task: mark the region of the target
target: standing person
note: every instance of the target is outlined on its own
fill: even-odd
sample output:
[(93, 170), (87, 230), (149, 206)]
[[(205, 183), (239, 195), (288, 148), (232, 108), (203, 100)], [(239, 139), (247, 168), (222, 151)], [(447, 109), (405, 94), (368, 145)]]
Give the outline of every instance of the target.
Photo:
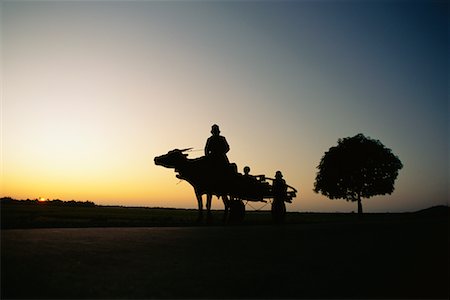
[(287, 185), (285, 181), (281, 172), (277, 171), (275, 176), (275, 180), (273, 182), (272, 190), (274, 197), (272, 204), (272, 218), (275, 223), (283, 223), (285, 218), (286, 212), (285, 202), (287, 195)]
[(220, 130), (218, 125), (214, 124), (212, 127), (211, 132), (212, 136), (208, 138), (205, 147), (205, 156), (209, 157), (216, 163), (223, 166), (228, 165), (229, 161), (226, 154), (230, 149), (229, 145), (224, 137), (220, 135)]

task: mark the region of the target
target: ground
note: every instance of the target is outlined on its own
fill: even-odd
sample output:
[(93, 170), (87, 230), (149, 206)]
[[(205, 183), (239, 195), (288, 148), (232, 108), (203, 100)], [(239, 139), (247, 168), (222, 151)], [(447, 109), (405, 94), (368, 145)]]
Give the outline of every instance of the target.
[(277, 225), (198, 226), (122, 228), (9, 229), (1, 231), (1, 298), (44, 298), (48, 299), (109, 298), (135, 299), (140, 298), (223, 298), (277, 298), (428, 298), (448, 299), (448, 246), (448, 216), (424, 216), (384, 215), (363, 219), (348, 214), (348, 219)]

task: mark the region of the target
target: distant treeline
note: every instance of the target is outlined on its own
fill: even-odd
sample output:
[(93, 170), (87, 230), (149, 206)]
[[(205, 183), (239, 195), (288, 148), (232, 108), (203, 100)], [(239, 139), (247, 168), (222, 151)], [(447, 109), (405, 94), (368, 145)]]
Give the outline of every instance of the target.
[(43, 200), (35, 199), (17, 200), (10, 197), (2, 197), (4, 198), (0, 198), (0, 203), (1, 205), (6, 204), (12, 204), (35, 205), (45, 205), (56, 206), (79, 207), (94, 207), (98, 206), (93, 202), (91, 201), (74, 201), (76, 200), (65, 201), (58, 199), (51, 200), (47, 200), (41, 201)]

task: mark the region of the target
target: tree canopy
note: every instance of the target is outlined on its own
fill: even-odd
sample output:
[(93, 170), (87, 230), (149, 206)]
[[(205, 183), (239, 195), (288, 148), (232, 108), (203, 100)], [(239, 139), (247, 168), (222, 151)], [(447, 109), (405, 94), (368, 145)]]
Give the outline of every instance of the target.
[(314, 187), (314, 192), (321, 193), (331, 199), (345, 199), (348, 201), (358, 201), (358, 212), (362, 214), (361, 198), (367, 198), (377, 195), (391, 194), (394, 190), (394, 183), (398, 175), (398, 172), (403, 166), (399, 158), (395, 155), (378, 140), (367, 137), (360, 133), (353, 137), (349, 137), (338, 140), (338, 145), (330, 148), (323, 156), (318, 167), (318, 171)]

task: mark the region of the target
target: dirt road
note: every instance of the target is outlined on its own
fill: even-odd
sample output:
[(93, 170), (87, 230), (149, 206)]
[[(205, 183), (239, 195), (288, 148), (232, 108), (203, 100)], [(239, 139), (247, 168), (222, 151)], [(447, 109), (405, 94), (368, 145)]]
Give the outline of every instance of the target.
[(198, 227), (47, 229), (15, 230), (5, 230), (1, 232), (2, 298), (127, 298), (364, 298), (445, 298), (448, 294), (448, 222), (409, 222), (411, 223), (385, 224), (340, 224), (334, 223), (279, 226), (230, 226)]

